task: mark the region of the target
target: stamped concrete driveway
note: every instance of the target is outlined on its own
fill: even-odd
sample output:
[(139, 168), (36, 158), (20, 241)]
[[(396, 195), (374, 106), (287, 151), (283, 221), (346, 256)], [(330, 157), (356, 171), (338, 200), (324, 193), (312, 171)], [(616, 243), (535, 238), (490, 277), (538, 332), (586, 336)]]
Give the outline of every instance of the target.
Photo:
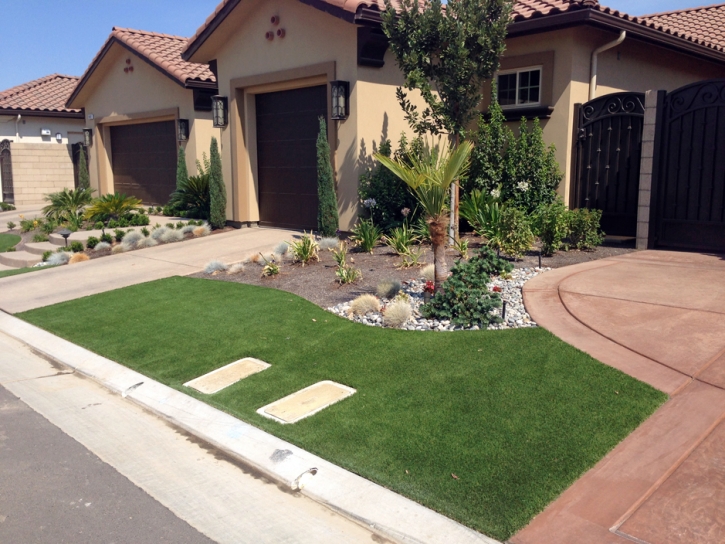
[(618, 543), (662, 544), (677, 543), (722, 544), (725, 540), (725, 256), (659, 251), (646, 251), (559, 269), (540, 275), (525, 286), (524, 301), (533, 319), (551, 332), (601, 361), (654, 386), (670, 395), (668, 402), (510, 541), (515, 544)]
[(210, 260), (220, 260), (228, 263), (241, 261), (252, 253), (270, 251), (277, 243), (299, 236), (299, 232), (279, 229), (246, 228), (202, 238), (124, 253), (75, 264), (0, 279), (0, 309), (10, 313), (16, 313), (153, 280), (179, 275), (188, 275), (201, 271)]

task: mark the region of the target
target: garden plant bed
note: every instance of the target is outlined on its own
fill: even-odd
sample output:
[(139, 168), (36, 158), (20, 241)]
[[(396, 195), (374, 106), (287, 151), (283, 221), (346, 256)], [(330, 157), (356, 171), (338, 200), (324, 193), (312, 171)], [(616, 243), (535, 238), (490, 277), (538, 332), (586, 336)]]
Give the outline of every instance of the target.
[[(464, 331), (441, 334), (367, 327), (338, 317), (301, 298), (280, 290), (227, 282), (175, 277), (112, 291), (19, 314), (25, 320), (197, 398), (495, 538), (505, 541), (648, 417), (667, 397), (653, 388), (595, 360), (539, 328), (498, 331)], [(256, 410), (303, 388), (327, 379), (356, 389), (358, 393), (299, 423), (284, 426), (256, 414)], [(198, 393), (182, 384), (246, 356), (270, 362), (271, 367), (210, 396)]]

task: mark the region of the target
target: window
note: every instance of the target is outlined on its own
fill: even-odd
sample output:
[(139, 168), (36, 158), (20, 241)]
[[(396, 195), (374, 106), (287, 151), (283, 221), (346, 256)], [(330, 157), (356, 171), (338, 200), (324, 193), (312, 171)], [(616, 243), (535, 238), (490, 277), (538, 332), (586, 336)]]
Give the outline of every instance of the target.
[(508, 107), (524, 105), (535, 105), (540, 104), (541, 98), (541, 75), (542, 69), (539, 67), (535, 68), (527, 68), (498, 74), (498, 96), (499, 104), (503, 107)]

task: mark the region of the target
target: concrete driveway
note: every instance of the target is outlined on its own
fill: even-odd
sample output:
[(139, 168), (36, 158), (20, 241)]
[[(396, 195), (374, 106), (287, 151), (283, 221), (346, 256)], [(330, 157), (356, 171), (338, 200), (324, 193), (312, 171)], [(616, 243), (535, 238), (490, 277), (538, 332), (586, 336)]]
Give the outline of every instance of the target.
[(628, 543), (655, 544), (684, 543), (719, 544), (725, 541), (725, 256), (659, 251), (646, 251), (558, 269), (539, 276), (528, 283), (523, 291), (526, 308), (538, 324), (597, 359), (668, 393), (671, 399), (648, 420), (510, 541), (515, 544), (542, 543)]
[(270, 251), (277, 243), (299, 236), (299, 232), (279, 229), (247, 228), (201, 238), (114, 255), (85, 262), (0, 279), (0, 309), (10, 313), (16, 313), (111, 290), (167, 277), (197, 273), (211, 260), (220, 260), (227, 263), (240, 262), (252, 253)]

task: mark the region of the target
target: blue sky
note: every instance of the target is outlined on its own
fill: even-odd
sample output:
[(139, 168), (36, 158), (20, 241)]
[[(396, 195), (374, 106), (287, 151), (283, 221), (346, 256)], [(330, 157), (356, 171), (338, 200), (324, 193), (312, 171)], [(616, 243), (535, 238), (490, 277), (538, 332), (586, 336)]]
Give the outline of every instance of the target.
[[(0, 49), (3, 61), (0, 73), (0, 90), (5, 89), (53, 73), (81, 75), (108, 36), (113, 26), (126, 27), (186, 36), (191, 36), (218, 4), (218, 0), (0, 0), (0, 18), (3, 24), (0, 33)], [(603, 0), (602, 4), (636, 15), (701, 5), (708, 0)]]

